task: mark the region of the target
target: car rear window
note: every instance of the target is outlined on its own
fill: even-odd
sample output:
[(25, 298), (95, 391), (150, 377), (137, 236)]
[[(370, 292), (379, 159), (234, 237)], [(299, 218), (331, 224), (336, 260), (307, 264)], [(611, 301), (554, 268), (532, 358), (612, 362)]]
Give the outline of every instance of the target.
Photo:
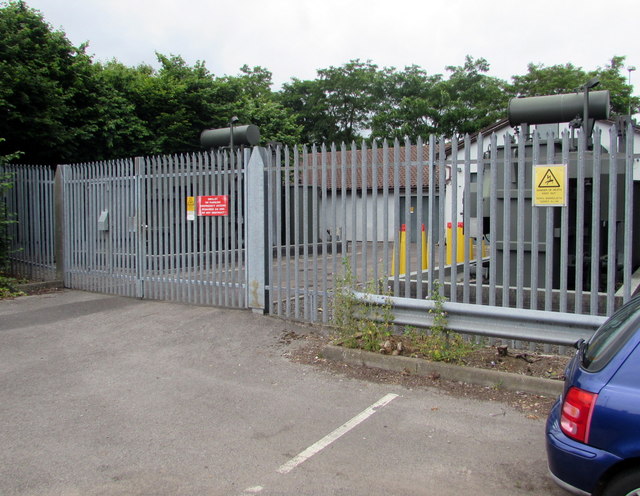
[(592, 372), (598, 371), (605, 367), (616, 354), (636, 331), (640, 324), (640, 298), (634, 298), (615, 313), (599, 328), (589, 341), (585, 351), (582, 364), (585, 369)]

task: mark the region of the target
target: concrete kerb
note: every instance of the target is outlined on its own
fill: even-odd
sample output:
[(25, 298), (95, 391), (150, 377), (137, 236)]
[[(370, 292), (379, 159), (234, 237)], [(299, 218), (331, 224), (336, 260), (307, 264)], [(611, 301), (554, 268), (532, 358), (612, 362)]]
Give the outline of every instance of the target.
[(16, 289), (25, 293), (30, 294), (47, 289), (61, 289), (65, 287), (63, 281), (57, 280), (53, 280), (55, 281), (36, 282), (21, 284), (16, 285)]
[(350, 349), (332, 345), (327, 345), (323, 352), (324, 358), (349, 364), (377, 368), (390, 371), (405, 372), (421, 376), (427, 376), (438, 375), (441, 379), (468, 383), (483, 386), (497, 387), (511, 391), (517, 391), (550, 396), (555, 396), (561, 393), (563, 388), (563, 382), (554, 380), (492, 370), (461, 366), (438, 362), (432, 362), (422, 359), (400, 356), (385, 355), (356, 349)]

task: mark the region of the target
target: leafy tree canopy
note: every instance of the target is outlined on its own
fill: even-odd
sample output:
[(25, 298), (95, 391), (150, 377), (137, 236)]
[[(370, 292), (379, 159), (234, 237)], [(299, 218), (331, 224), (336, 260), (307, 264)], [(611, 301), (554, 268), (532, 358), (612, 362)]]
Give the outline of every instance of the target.
[(293, 113), (279, 103), (271, 89), (271, 74), (267, 69), (243, 67), (239, 76), (214, 77), (206, 68), (203, 61), (190, 66), (180, 56), (157, 54), (160, 66), (157, 70), (149, 66), (128, 67), (115, 60), (104, 64), (96, 63), (85, 53), (86, 44), (75, 48), (62, 32), (54, 30), (37, 10), (29, 8), (23, 0), (0, 3), (0, 138), (0, 155), (7, 156), (19, 151), (25, 163), (60, 163), (107, 159), (138, 155), (161, 154), (200, 150), (199, 135), (204, 128), (225, 127), (232, 115), (238, 115), (242, 122), (259, 124), (265, 141), (296, 142), (300, 139), (300, 126), (296, 124)]
[(62, 163), (200, 150), (199, 135), (204, 128), (226, 127), (231, 117), (260, 126), (263, 142), (276, 141), (291, 145), (299, 143), (350, 142), (358, 139), (424, 137), (433, 134), (449, 137), (474, 132), (506, 116), (507, 103), (510, 97), (554, 94), (574, 91), (592, 77), (600, 78), (600, 89), (610, 90), (613, 113), (626, 114), (630, 105), (634, 113), (640, 109), (640, 98), (632, 96), (624, 71), (624, 57), (614, 56), (607, 65), (588, 71), (569, 63), (547, 67), (541, 64), (530, 64), (526, 74), (513, 76), (510, 83), (489, 75), (490, 64), (486, 59), (467, 56), (461, 66), (446, 66), (444, 74), (430, 74), (415, 64), (401, 70), (355, 59), (340, 66), (318, 69), (315, 80), (293, 79), (279, 91), (272, 91), (272, 74), (267, 68), (242, 66), (237, 75), (214, 76), (201, 61), (189, 66), (181, 56), (157, 54), (159, 69), (146, 65), (129, 68), (116, 60), (96, 64), (86, 52), (86, 43), (75, 48), (61, 31), (54, 30), (37, 10), (29, 8), (24, 0), (0, 1), (0, 156), (6, 161), (18, 152), (25, 163)]
[(624, 57), (613, 57), (610, 64), (588, 72), (571, 64), (547, 67), (530, 63), (527, 74), (512, 77), (512, 83), (488, 75), (490, 65), (486, 59), (467, 56), (462, 66), (446, 66), (447, 75), (429, 73), (415, 65), (399, 70), (393, 67), (380, 69), (373, 63), (353, 60), (338, 68), (334, 67), (318, 70), (318, 79), (302, 81), (295, 78), (280, 91), (280, 102), (292, 111), (303, 130), (303, 142), (349, 141), (364, 138), (415, 138), (432, 134), (444, 136), (462, 135), (475, 132), (505, 117), (509, 99), (518, 96), (533, 96), (573, 92), (592, 77), (598, 77), (602, 84), (597, 88), (611, 91), (612, 114), (627, 114), (630, 103), (634, 113), (640, 106), (640, 98), (631, 96), (632, 88), (628, 85), (623, 74)]
[(370, 61), (362, 62), (356, 58), (340, 67), (331, 67), (318, 70), (318, 79), (311, 81), (302, 81), (294, 78), (291, 83), (284, 85), (279, 101), (297, 115), (297, 122), (303, 129), (304, 134), (303, 139), (307, 142), (349, 142), (358, 138), (371, 127), (373, 116), (381, 109), (380, 105), (385, 96), (384, 87), (384, 77), (388, 70), (379, 70), (377, 66)]
[[(74, 48), (62, 32), (52, 30), (39, 13), (27, 7), (23, 1), (7, 3), (0, 11), (0, 96), (0, 135), (7, 140), (0, 144), (0, 154), (7, 154), (22, 150), (25, 160), (37, 162), (48, 160), (64, 161), (72, 157), (86, 137), (87, 129), (73, 127), (73, 122), (78, 116), (73, 114), (74, 106), (83, 104), (82, 92), (84, 83), (81, 77), (91, 70), (88, 66), (90, 62), (84, 51), (84, 47)], [(85, 107), (77, 107), (78, 115), (90, 111)]]

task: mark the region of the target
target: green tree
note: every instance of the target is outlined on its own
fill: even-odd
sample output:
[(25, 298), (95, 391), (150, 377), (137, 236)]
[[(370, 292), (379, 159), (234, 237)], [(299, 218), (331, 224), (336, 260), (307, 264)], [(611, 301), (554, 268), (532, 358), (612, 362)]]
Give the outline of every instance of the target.
[(475, 132), (505, 117), (509, 96), (507, 92), (507, 83), (500, 79), (488, 75), (490, 64), (483, 58), (476, 59), (467, 55), (463, 66), (448, 66), (447, 70), (451, 72), (449, 79), (441, 83), (440, 100), (437, 104), (443, 110), (440, 120), (438, 130), (439, 134), (449, 136), (454, 134), (461, 135)]
[(25, 162), (38, 163), (78, 162), (138, 155), (163, 154), (200, 150), (199, 135), (204, 128), (225, 127), (232, 115), (239, 115), (243, 123), (254, 123), (262, 127), (263, 139), (291, 143), (299, 139), (300, 131), (292, 113), (280, 104), (271, 89), (271, 73), (265, 69), (244, 67), (239, 76), (215, 78), (201, 61), (190, 67), (180, 56), (156, 54), (161, 67), (157, 70), (146, 65), (130, 68), (114, 60), (105, 64), (94, 64), (85, 51), (87, 46), (74, 47), (62, 32), (53, 30), (38, 11), (30, 8), (22, 0), (0, 3), (0, 133), (7, 141), (0, 143), (0, 155), (21, 151)]
[(194, 66), (189, 66), (182, 57), (173, 55), (168, 56), (156, 54), (160, 67), (158, 71), (147, 65), (128, 67), (115, 60), (108, 63), (102, 68), (101, 76), (108, 84), (122, 101), (128, 103), (130, 117), (136, 125), (136, 132), (131, 134), (132, 138), (126, 144), (129, 155), (167, 154), (199, 150), (199, 134), (204, 128), (224, 126), (233, 109), (233, 103), (237, 95), (224, 80), (216, 79), (206, 68), (203, 62), (198, 61)]
[(632, 96), (633, 86), (628, 84), (627, 74), (624, 74), (625, 68), (624, 62), (627, 57), (621, 56), (614, 56), (609, 63), (603, 67), (599, 67), (590, 74), (600, 79), (600, 84), (596, 89), (610, 90), (611, 106), (612, 113), (618, 115), (625, 115), (629, 113), (629, 107), (631, 107), (631, 115), (640, 110), (640, 97), (636, 97)]
[(154, 115), (146, 108), (143, 88), (147, 87), (147, 79), (154, 70), (149, 66), (141, 66), (134, 68), (127, 67), (114, 60), (105, 64), (95, 64), (95, 77), (99, 82), (99, 87), (104, 90), (97, 95), (102, 104), (102, 122), (97, 132), (98, 154), (93, 158), (102, 158), (109, 159), (157, 153), (158, 150), (147, 121), (139, 114), (144, 114), (146, 109), (148, 115)]
[(151, 85), (153, 92), (146, 95), (146, 103), (153, 115), (146, 114), (150, 129), (157, 141), (160, 153), (173, 153), (199, 150), (199, 133), (217, 120), (221, 121), (226, 109), (234, 99), (225, 97), (224, 83), (217, 81), (205, 67), (204, 62), (199, 61), (190, 68), (180, 56), (166, 56), (157, 54), (161, 66)]
[(332, 67), (317, 70), (318, 78), (312, 81), (303, 81), (295, 79), (289, 84), (284, 84), (280, 99), (283, 105), (296, 114), (298, 123), (303, 129), (303, 138), (305, 142), (350, 142), (360, 138), (371, 129), (373, 117), (379, 109), (384, 96), (383, 87), (384, 71), (370, 61), (362, 62), (357, 59), (349, 62), (340, 67)]
[(403, 72), (388, 70), (386, 74), (385, 97), (382, 110), (373, 118), (372, 129), (372, 136), (380, 138), (402, 138), (406, 136), (414, 140), (419, 136), (425, 137), (432, 133), (448, 137), (456, 134), (473, 133), (505, 116), (508, 96), (505, 92), (506, 83), (500, 79), (488, 76), (489, 64), (485, 59), (476, 59), (467, 55), (464, 66), (449, 66), (445, 69), (451, 73), (447, 80), (441, 74), (429, 75), (417, 66), (406, 67)]
[(256, 125), (260, 128), (263, 143), (272, 142), (277, 142), (292, 146), (300, 142), (303, 127), (297, 123), (295, 114), (282, 104), (277, 94), (272, 91), (272, 73), (266, 69), (259, 66), (251, 68), (246, 65), (241, 68), (238, 76), (225, 78), (225, 80), (233, 90), (234, 100), (229, 116), (234, 115), (238, 116), (240, 123), (248, 123)]
[(3, 3), (0, 10), (0, 134), (7, 140), (0, 144), (0, 153), (23, 152), (23, 161), (33, 163), (54, 163), (102, 159), (125, 155), (125, 149), (143, 130), (138, 122), (130, 118), (133, 105), (115, 90), (103, 76), (101, 67), (93, 64), (91, 58), (85, 53), (86, 45), (74, 47), (62, 32), (53, 30), (38, 11), (30, 8), (22, 1)]
[(289, 143), (297, 141), (299, 134), (293, 115), (279, 104), (271, 90), (271, 73), (259, 67), (254, 68), (242, 67), (240, 76), (225, 76), (217, 78), (207, 70), (203, 61), (190, 66), (180, 57), (157, 54), (161, 67), (157, 71), (146, 65), (130, 68), (114, 60), (104, 67), (103, 76), (121, 97), (132, 105), (132, 115), (140, 125), (140, 132), (134, 141), (127, 144), (131, 155), (166, 154), (200, 150), (199, 135), (203, 129), (226, 127), (231, 116), (237, 115), (242, 124), (255, 124), (261, 127), (263, 142), (274, 140)]
[(96, 77), (96, 70), (86, 52), (86, 44), (75, 48), (62, 32), (53, 30), (38, 11), (30, 8), (21, 0), (1, 4), (0, 13), (0, 134), (7, 140), (0, 145), (0, 153), (6, 154), (18, 151), (24, 152), (23, 161), (37, 163), (58, 162), (96, 158), (108, 153), (110, 139), (103, 139), (102, 130), (122, 108), (112, 101), (110, 91)]
[(369, 61), (363, 62), (357, 59), (349, 62), (340, 67), (331, 67), (319, 70), (318, 74), (327, 107), (327, 111), (333, 123), (333, 136), (327, 136), (327, 140), (350, 142), (360, 138), (363, 132), (370, 128), (372, 119), (379, 108), (380, 101), (383, 96), (380, 83), (381, 74), (377, 66)]
[(394, 69), (387, 69), (384, 76), (383, 87), (385, 96), (382, 102), (381, 108), (372, 119), (371, 134), (372, 138), (401, 139), (408, 137), (414, 141), (420, 136), (425, 137), (437, 131), (443, 109), (440, 100), (443, 77), (439, 74), (430, 76), (419, 66), (414, 65), (405, 67), (404, 71), (398, 71)]
[(570, 63), (551, 66), (547, 67), (542, 64), (534, 64), (530, 63), (526, 74), (518, 76), (513, 76), (510, 90), (516, 97), (524, 97), (548, 95), (561, 94), (574, 91), (588, 80), (588, 76), (586, 72)]
[[(78, 51), (68, 42), (63, 33), (52, 31), (39, 13), (27, 7), (23, 1), (2, 4), (0, 15), (0, 133), (7, 140), (0, 145), (0, 153), (5, 154), (17, 151), (24, 151), (26, 160), (38, 162), (48, 156), (43, 148), (51, 148), (59, 150), (59, 156), (64, 154), (63, 149), (69, 146), (70, 141), (65, 134), (66, 129), (65, 120), (68, 113), (68, 102), (67, 89), (72, 86), (74, 78), (71, 68)], [(48, 142), (41, 142), (47, 136)]]
[(328, 111), (324, 93), (321, 88), (320, 80), (301, 80), (294, 77), (290, 83), (285, 83), (282, 90), (278, 94), (278, 100), (282, 106), (290, 111), (295, 117), (295, 122), (301, 129), (301, 139), (303, 143), (318, 143), (330, 141), (330, 137), (336, 134), (335, 124)]

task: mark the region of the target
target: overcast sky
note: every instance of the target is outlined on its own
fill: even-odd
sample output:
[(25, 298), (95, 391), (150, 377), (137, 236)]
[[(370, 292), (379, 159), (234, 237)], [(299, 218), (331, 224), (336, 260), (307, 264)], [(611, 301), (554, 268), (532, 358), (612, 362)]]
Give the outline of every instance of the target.
[(626, 66), (637, 65), (639, 70), (630, 75), (635, 88), (640, 87), (640, 45), (638, 35), (640, 24), (640, 2), (636, 0), (535, 0), (526, 2), (506, 0), (320, 0), (25, 0), (28, 5), (41, 11), (54, 28), (63, 30), (74, 45), (89, 41), (88, 52), (101, 61), (116, 59), (130, 66), (146, 63), (157, 66), (155, 52), (180, 55), (191, 65), (201, 59), (214, 75), (235, 75), (244, 64), (265, 67), (273, 73), (275, 89), (292, 78), (315, 79), (317, 69), (341, 65), (352, 59), (370, 60), (380, 66), (401, 68), (416, 63), (430, 74), (445, 73), (446, 65), (462, 65), (466, 54), (487, 59), (491, 66), (490, 75), (506, 79), (527, 72), (527, 63), (560, 64), (570, 62), (587, 70), (606, 65), (613, 55), (627, 55)]

